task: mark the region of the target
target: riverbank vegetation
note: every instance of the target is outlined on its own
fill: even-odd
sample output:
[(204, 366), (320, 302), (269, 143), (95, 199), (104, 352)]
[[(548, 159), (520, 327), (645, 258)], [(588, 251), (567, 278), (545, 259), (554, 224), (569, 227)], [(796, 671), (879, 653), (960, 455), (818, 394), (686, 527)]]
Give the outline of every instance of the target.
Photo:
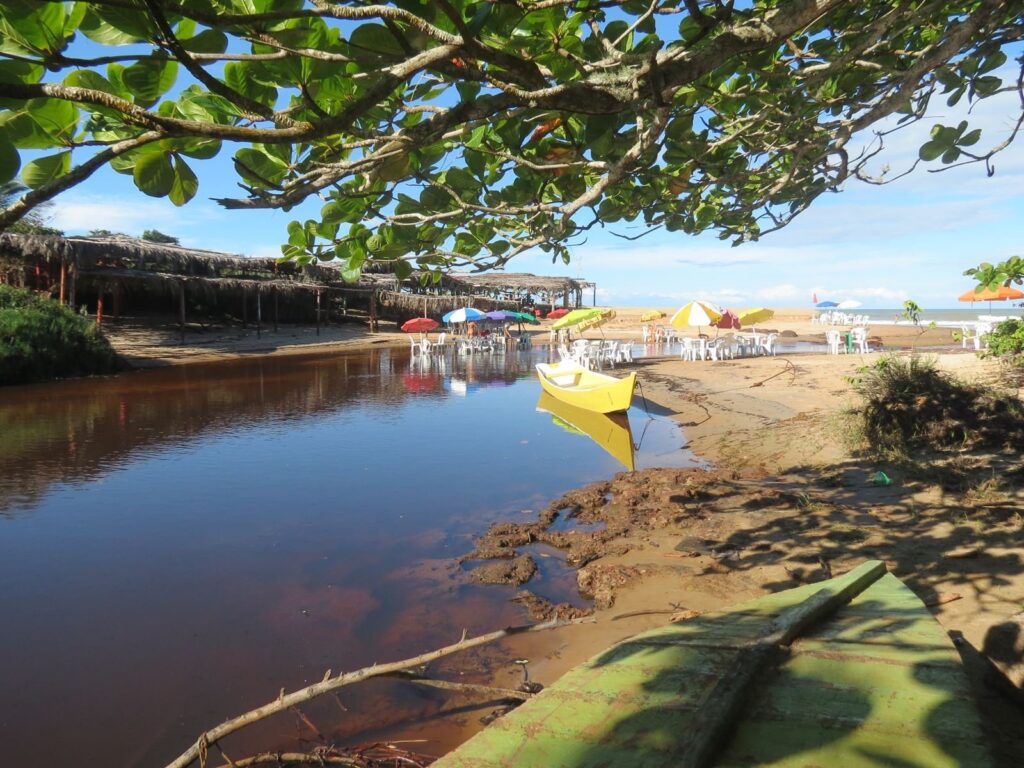
[(966, 383), (939, 368), (935, 359), (914, 354), (907, 357), (885, 356), (872, 365), (864, 367), (851, 381), (864, 402), (854, 415), (871, 450), (882, 455), (903, 456), (919, 450), (956, 450), (970, 448), (1024, 447), (1024, 406), (1018, 398), (988, 386)]
[(66, 307), (22, 289), (0, 284), (0, 385), (38, 382), (52, 379), (111, 373), (118, 369), (118, 360), (108, 341), (94, 324)]

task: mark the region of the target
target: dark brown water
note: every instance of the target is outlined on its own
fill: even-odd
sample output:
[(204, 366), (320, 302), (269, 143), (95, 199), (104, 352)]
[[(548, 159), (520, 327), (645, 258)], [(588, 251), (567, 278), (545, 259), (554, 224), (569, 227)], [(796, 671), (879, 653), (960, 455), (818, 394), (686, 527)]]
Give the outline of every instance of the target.
[[(550, 415), (534, 411), (538, 393), (531, 352), (410, 369), (406, 351), (274, 359), (143, 372), (104, 379), (0, 389), (0, 766), (162, 766), (207, 727), (321, 677), (328, 668), (338, 671), (414, 655), (471, 634), (526, 620), (506, 588), (467, 585), (455, 558), (471, 549), (471, 537), (499, 518), (522, 520), (567, 489), (623, 469), (587, 437), (554, 427)], [(310, 711), (336, 736), (434, 711), (444, 698), (391, 684), (342, 695), (348, 714), (332, 701)], [(692, 461), (673, 425), (633, 411), (634, 437), (644, 436), (637, 465), (682, 465)], [(545, 571), (533, 590), (551, 599), (579, 601), (572, 576), (555, 558), (545, 558)], [(281, 718), (257, 732), (237, 748), (290, 747), (305, 734), (297, 723)]]

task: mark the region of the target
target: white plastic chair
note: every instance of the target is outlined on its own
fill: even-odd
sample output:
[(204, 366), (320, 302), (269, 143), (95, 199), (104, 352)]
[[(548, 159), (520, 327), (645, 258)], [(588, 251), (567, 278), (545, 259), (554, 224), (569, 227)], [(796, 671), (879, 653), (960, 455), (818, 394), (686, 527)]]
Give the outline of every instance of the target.
[(719, 359), (723, 359), (722, 350), (723, 339), (719, 338), (707, 342), (704, 348), (704, 357), (713, 361), (718, 361)]
[(839, 354), (845, 352), (845, 346), (842, 342), (841, 333), (832, 329), (826, 330), (826, 341), (828, 345), (828, 350), (830, 354)]
[(681, 347), (680, 358), (684, 360), (694, 361), (696, 358), (697, 350), (693, 338), (686, 337), (681, 340)]
[(871, 351), (868, 344), (867, 335), (868, 333), (867, 328), (861, 327), (852, 329), (852, 344), (857, 349), (860, 354), (867, 354)]
[(759, 340), (759, 352), (764, 355), (768, 355), (775, 356), (776, 352), (775, 347), (778, 334), (774, 333), (770, 333)]

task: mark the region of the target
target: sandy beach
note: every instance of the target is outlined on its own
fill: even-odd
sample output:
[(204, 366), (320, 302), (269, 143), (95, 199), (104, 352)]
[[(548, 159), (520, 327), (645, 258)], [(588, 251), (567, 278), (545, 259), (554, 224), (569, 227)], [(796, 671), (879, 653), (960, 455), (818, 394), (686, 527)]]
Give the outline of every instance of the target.
[[(105, 320), (104, 330), (114, 347), (131, 367), (148, 367), (223, 360), (263, 355), (315, 354), (336, 351), (354, 351), (364, 348), (408, 345), (408, 335), (401, 332), (394, 323), (381, 322), (379, 331), (371, 335), (361, 323), (326, 323), (318, 330), (312, 325), (281, 324), (277, 331), (268, 326), (258, 331), (251, 323), (248, 327), (190, 323), (186, 325), (183, 344), (178, 326), (166, 319), (123, 318), (118, 321)], [(873, 347), (929, 347), (954, 346), (953, 329), (886, 323), (870, 327), (869, 342)], [(758, 332), (777, 332), (783, 340), (825, 343), (825, 326), (811, 322), (814, 310), (779, 309), (771, 320), (757, 326)], [(641, 339), (641, 315), (655, 308), (671, 314), (672, 308), (627, 307), (615, 309), (616, 317), (602, 327), (583, 332), (582, 338)], [(525, 326), (536, 343), (547, 343), (551, 337), (551, 321), (544, 321), (538, 326)], [(715, 329), (691, 328), (680, 331), (684, 335), (696, 336), (700, 332), (714, 336)], [(433, 339), (439, 334), (433, 333), (427, 336)], [(834, 326), (841, 331), (847, 326)]]
[[(570, 555), (581, 552), (578, 580), (584, 593), (594, 597), (596, 622), (511, 640), (495, 653), (507, 660), (529, 658), (532, 678), (546, 684), (615, 641), (663, 623), (842, 572), (869, 558), (880, 558), (927, 603), (942, 626), (959, 638), (962, 655), (969, 661), (992, 643), (991, 628), (1021, 613), (1024, 603), (1024, 483), (1017, 453), (963, 454), (934, 464), (911, 467), (880, 463), (859, 449), (847, 412), (859, 399), (848, 379), (878, 355), (829, 355), (821, 353), (693, 363), (662, 355), (636, 364), (646, 400), (683, 427), (691, 450), (710, 464), (706, 470), (657, 469), (623, 474), (552, 501), (547, 513), (576, 508), (579, 521), (605, 523), (601, 534), (581, 533), (562, 541)], [(360, 326), (285, 329), (256, 339), (255, 330), (206, 331), (202, 343), (179, 345), (174, 331), (127, 323), (110, 331), (118, 351), (145, 366), (263, 354), (303, 354), (408, 344), (408, 336), (389, 330), (369, 336)], [(949, 328), (923, 329), (908, 325), (876, 325), (868, 336), (873, 347), (924, 348), (945, 369), (964, 379), (992, 384), (999, 380), (999, 365), (960, 348)], [(1024, 752), (1023, 713), (987, 683), (981, 661), (972, 679), (1001, 765), (1020, 765)], [(776, 331), (786, 339), (824, 342), (824, 328), (811, 322), (808, 310), (782, 310), (758, 329)], [(613, 321), (585, 336), (639, 339), (642, 308), (619, 309)], [(496, 685), (516, 685), (520, 667), (499, 663)], [(504, 532), (535, 534), (545, 528), (542, 522), (510, 521)], [(564, 607), (539, 606), (537, 617), (570, 614)], [(548, 323), (532, 329), (536, 343), (548, 342)], [(466, 734), (480, 727), (474, 717), (463, 721)], [(437, 726), (410, 728), (410, 738)], [(891, 484), (875, 483), (877, 472), (884, 472)]]

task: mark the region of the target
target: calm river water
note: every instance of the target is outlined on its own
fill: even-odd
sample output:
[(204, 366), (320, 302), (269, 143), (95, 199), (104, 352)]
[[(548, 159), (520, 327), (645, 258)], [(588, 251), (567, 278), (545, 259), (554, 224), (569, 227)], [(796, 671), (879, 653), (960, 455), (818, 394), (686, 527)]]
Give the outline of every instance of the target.
[[(532, 366), (547, 350), (412, 366), (405, 350), (187, 366), (109, 378), (0, 389), (0, 755), (9, 766), (162, 766), (206, 728), (325, 674), (421, 653), (457, 639), (464, 627), (473, 634), (528, 620), (505, 587), (468, 585), (455, 559), (471, 549), (471, 538), (498, 519), (525, 520), (560, 493), (624, 469), (597, 444), (534, 409), (539, 393)], [(429, 712), (445, 697), (401, 690), (392, 682), (363, 693), (344, 693), (346, 731)], [(634, 409), (630, 413), (638, 467), (694, 464), (675, 425)], [(552, 599), (578, 601), (571, 572), (548, 557), (532, 590)], [(279, 719), (243, 747), (292, 746), (303, 725)]]

